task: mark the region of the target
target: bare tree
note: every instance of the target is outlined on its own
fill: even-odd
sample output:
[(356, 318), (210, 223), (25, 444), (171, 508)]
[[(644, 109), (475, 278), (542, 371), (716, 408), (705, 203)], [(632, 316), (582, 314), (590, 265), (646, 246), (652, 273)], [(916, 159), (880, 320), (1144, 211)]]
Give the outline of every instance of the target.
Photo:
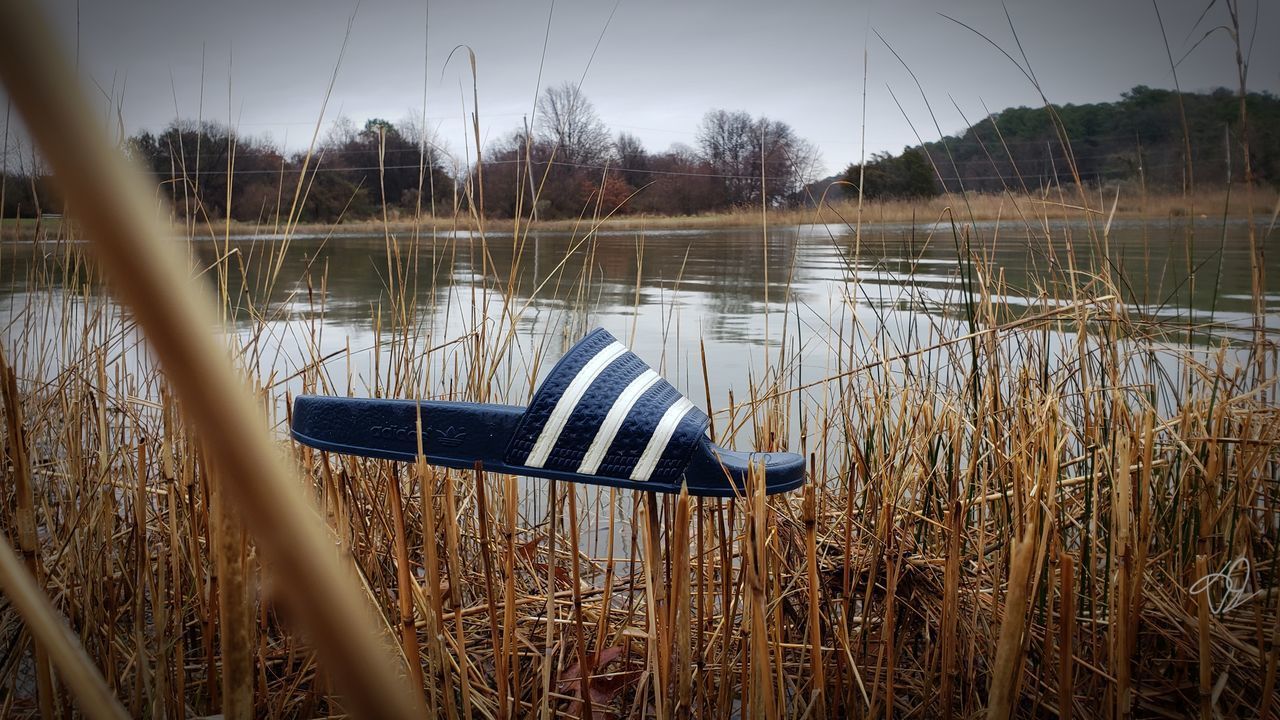
[(612, 146), (609, 133), (590, 102), (574, 84), (567, 82), (546, 89), (537, 103), (537, 130), (541, 140), (556, 148), (559, 161), (584, 165), (598, 165), (608, 159)]
[(762, 117), (755, 122), (751, 161), (754, 166), (755, 174), (764, 176), (766, 193), (771, 202), (786, 199), (803, 188), (805, 184), (815, 179), (820, 163), (817, 150), (810, 142), (797, 136), (794, 131), (787, 123)]
[(817, 152), (811, 144), (798, 136), (787, 123), (762, 117), (754, 118), (744, 111), (713, 110), (705, 115), (699, 127), (697, 138), (703, 157), (720, 177), (730, 204), (759, 203), (762, 183), (767, 202), (774, 203), (784, 201), (811, 179), (818, 167)]
[(359, 129), (353, 120), (345, 115), (340, 115), (332, 121), (323, 141), (323, 145), (331, 147), (339, 147), (356, 141)]
[(401, 136), (418, 147), (427, 165), (439, 165), (443, 167), (450, 167), (458, 163), (446, 141), (442, 139), (435, 128), (429, 126), (420, 110), (413, 109), (409, 111), (396, 125)]
[[(743, 179), (759, 173), (751, 168), (751, 157), (754, 144), (755, 123), (748, 113), (741, 111), (727, 111), (719, 109), (707, 112), (698, 128), (697, 140), (704, 157), (718, 173), (726, 175), (726, 185), (732, 188), (742, 184)], [(735, 196), (742, 193), (732, 192)]]
[(622, 132), (618, 136), (614, 146), (614, 150), (618, 167), (627, 183), (634, 187), (638, 187), (644, 182), (646, 173), (649, 169), (649, 156), (640, 139), (630, 133)]

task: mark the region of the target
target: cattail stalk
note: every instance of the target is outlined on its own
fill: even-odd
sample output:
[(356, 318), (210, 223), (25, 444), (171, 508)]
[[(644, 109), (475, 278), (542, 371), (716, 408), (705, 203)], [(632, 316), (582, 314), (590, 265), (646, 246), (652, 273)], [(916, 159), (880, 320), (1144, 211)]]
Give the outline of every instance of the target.
[(692, 592), (689, 586), (690, 578), (690, 500), (687, 487), (683, 487), (676, 499), (676, 509), (674, 523), (674, 540), (669, 547), (669, 552), (673, 555), (672, 582), (673, 589), (671, 626), (674, 631), (675, 671), (677, 687), (674, 712), (677, 716), (691, 712), (692, 676), (693, 665), (691, 651), (691, 612)]
[(767, 516), (764, 490), (765, 474), (762, 464), (753, 463), (750, 469), (749, 486), (750, 490), (749, 511), (746, 519), (748, 526), (746, 567), (747, 571), (747, 584), (750, 594), (748, 603), (750, 622), (751, 699), (754, 716), (770, 718), (775, 716), (773, 681), (773, 671), (766, 618), (767, 610), (766, 590), (768, 573), (767, 556)]
[[(445, 518), (445, 537), (450, 579), (449, 586), (450, 601), (454, 608), (455, 634), (457, 646), (457, 658), (463, 715), (466, 720), (472, 720), (472, 692), (468, 657), (465, 650), (466, 644), (462, 612), (462, 587), (465, 580), (465, 574), (460, 556), (458, 523), (459, 519), (457, 505), (454, 478), (446, 474), (444, 486)], [(428, 543), (432, 539), (428, 535)]]
[(810, 694), (815, 713), (820, 717), (826, 716), (825, 671), (822, 644), (822, 631), (820, 609), (820, 592), (817, 557), (817, 512), (816, 489), (812, 483), (805, 486), (802, 513), (805, 530), (805, 543), (808, 592), (808, 639), (811, 675), (810, 686)]
[(595, 667), (589, 662), (586, 647), (586, 626), (583, 620), (583, 613), (577, 505), (577, 488), (570, 483), (567, 494), (567, 507), (572, 561), (571, 563), (572, 599), (574, 611), (575, 637), (575, 647), (579, 669), (579, 689), (582, 705), (582, 717), (588, 720), (593, 719), (593, 712), (590, 681)]
[(1029, 598), (1027, 584), (1037, 551), (1037, 545), (1033, 529), (1028, 527), (1013, 544), (1003, 618), (1000, 625), (989, 695), (987, 717), (997, 720), (1007, 720), (1011, 715), (1015, 699), (1014, 695), (1022, 668), (1022, 653), (1026, 614)]
[(952, 505), (947, 518), (947, 550), (945, 566), (941, 631), (942, 666), (939, 692), (943, 718), (953, 717), (954, 679), (958, 639), (956, 635), (960, 610), (958, 598), (961, 559), (960, 555), (962, 534), (964, 530), (962, 504), (958, 499)]
[(221, 488), (212, 487), (211, 507), (218, 577), (220, 646), (222, 662), (221, 688), (222, 714), (230, 720), (246, 720), (254, 716), (253, 700), (252, 615), (249, 600), (246, 560), (244, 554), (245, 538), (243, 526), (229, 504)]
[[(1210, 603), (1208, 588), (1196, 595), (1198, 631), (1199, 703), (1201, 720), (1213, 720), (1214, 716), (1212, 689), (1213, 665), (1211, 644)], [(1196, 578), (1205, 578), (1208, 574), (1208, 561), (1206, 555), (1200, 554), (1196, 556)]]
[(1068, 553), (1061, 553), (1059, 557), (1059, 584), (1060, 608), (1058, 654), (1059, 665), (1058, 688), (1059, 717), (1063, 720), (1068, 720), (1072, 717), (1074, 705), (1074, 685), (1073, 640), (1075, 633), (1075, 609), (1074, 560)]
[(496, 691), (499, 717), (512, 717), (508, 699), (510, 691), (507, 665), (508, 659), (500, 639), (499, 626), (496, 604), (497, 595), (494, 578), (492, 539), (487, 496), (486, 479), (482, 464), (477, 460), (473, 473), (475, 479), (478, 516), (480, 534), (479, 543), (485, 582), (485, 595), (490, 633), (490, 641), (494, 654)]
[[(4, 354), (0, 350), (0, 380), (5, 408), (5, 417), (8, 432), (6, 450), (13, 469), (14, 491), (16, 502), (13, 519), (18, 551), (27, 570), (38, 583), (43, 574), (40, 557), (36, 525), (34, 495), (26, 431), (15, 371), (9, 366)], [(34, 641), (34, 654), (39, 708), (42, 718), (47, 720), (53, 717), (56, 698), (48, 653), (40, 639)]]
[[(410, 564), (404, 518), (404, 506), (398, 473), (390, 463), (380, 463), (384, 467), (387, 487), (389, 491), (393, 526), (396, 569), (397, 595), (402, 647), (406, 658), (410, 682), (420, 703), (425, 681), (423, 674), (414, 610), (414, 596), (417, 589)], [(420, 709), (425, 712), (425, 705)]]

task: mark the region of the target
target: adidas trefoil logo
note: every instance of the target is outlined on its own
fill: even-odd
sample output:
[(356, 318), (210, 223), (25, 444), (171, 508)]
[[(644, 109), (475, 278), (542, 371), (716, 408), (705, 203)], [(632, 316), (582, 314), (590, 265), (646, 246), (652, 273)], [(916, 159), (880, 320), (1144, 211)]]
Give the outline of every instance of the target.
[(460, 445), (466, 437), (466, 431), (462, 429), (456, 429), (452, 425), (442, 430), (438, 429), (432, 429), (438, 435), (437, 440), (439, 444), (450, 447), (454, 447)]

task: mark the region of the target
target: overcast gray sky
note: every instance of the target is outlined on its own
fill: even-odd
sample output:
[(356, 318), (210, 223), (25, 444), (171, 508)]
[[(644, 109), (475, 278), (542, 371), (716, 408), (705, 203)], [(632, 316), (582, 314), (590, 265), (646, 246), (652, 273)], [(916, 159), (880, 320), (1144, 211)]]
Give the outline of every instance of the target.
[[(919, 90), (885, 42), (914, 70), (945, 134), (961, 130), (971, 121), (1008, 106), (1040, 104), (1035, 90), (1016, 67), (987, 42), (939, 13), (961, 20), (1018, 55), (1000, 0), (903, 0), (892, 2), (605, 0), (430, 2), (372, 0), (271, 0), (216, 2), (184, 0), (41, 0), (72, 53), (78, 50), (81, 74), (101, 88), (105, 118), (106, 95), (121, 99), (126, 132), (163, 127), (177, 115), (228, 121), (249, 135), (266, 135), (291, 149), (306, 147), (350, 19), (355, 19), (324, 122), (344, 113), (359, 123), (371, 116), (399, 119), (422, 107), (425, 86), (429, 122), (458, 157), (465, 153), (463, 116), (472, 110), (469, 66), (464, 52), (445, 62), (454, 47), (468, 44), (477, 55), (481, 132), (487, 143), (513, 130), (532, 109), (541, 71), (542, 86), (585, 77), (581, 86), (611, 130), (633, 132), (653, 151), (678, 142), (693, 145), (699, 118), (710, 108), (740, 109), (786, 121), (821, 150), (827, 172), (840, 170), (863, 152), (896, 151), (917, 141), (903, 111), (926, 141), (938, 137)], [(1136, 84), (1172, 88), (1173, 78), (1151, 0), (1010, 0), (1007, 9), (1033, 69), (1051, 102), (1107, 101)], [(1280, 4), (1270, 0), (1241, 0), (1249, 30), (1258, 18), (1249, 85), (1274, 92), (1280, 87)], [(1184, 91), (1234, 85), (1236, 77), (1229, 37), (1218, 32), (1182, 61), (1177, 74)], [(1182, 57), (1208, 29), (1228, 18), (1220, 0), (1195, 30), (1207, 0), (1158, 0), (1174, 57)], [(865, 136), (862, 128), (864, 51), (867, 59)], [(200, 97), (202, 53), (205, 63), (203, 109)]]

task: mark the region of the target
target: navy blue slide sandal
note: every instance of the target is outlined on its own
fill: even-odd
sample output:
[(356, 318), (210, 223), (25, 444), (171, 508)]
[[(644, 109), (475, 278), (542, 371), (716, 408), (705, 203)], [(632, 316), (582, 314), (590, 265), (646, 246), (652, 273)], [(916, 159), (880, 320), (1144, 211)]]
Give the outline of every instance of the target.
[(331, 452), (410, 462), (418, 457), (417, 427), (420, 413), (423, 455), (432, 464), (469, 470), (479, 461), (486, 471), (650, 491), (679, 492), (684, 483), (691, 495), (725, 497), (745, 494), (750, 465), (764, 466), (765, 493), (783, 492), (800, 486), (805, 478), (804, 458), (792, 453), (748, 453), (719, 448), (706, 434), (710, 418), (604, 329), (595, 329), (569, 350), (555, 365), (527, 408), (495, 404), (354, 398), (302, 395), (294, 399), (292, 437), (309, 446)]

